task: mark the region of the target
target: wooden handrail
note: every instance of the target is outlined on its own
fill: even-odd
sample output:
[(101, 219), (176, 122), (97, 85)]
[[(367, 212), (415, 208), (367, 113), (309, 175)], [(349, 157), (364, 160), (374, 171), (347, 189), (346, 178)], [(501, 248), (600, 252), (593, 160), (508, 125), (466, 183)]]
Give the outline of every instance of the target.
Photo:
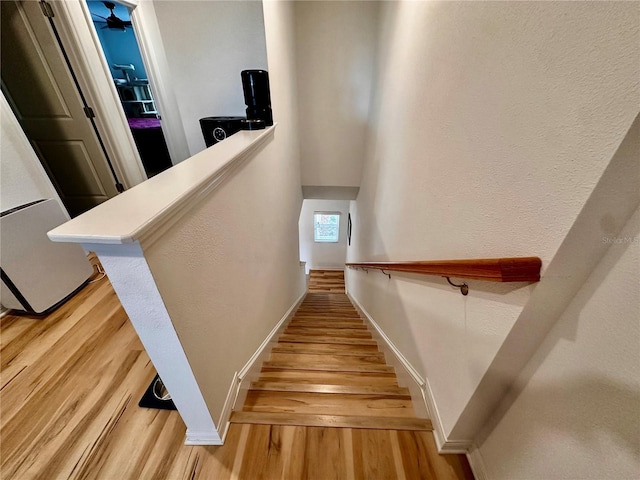
[(498, 282), (536, 282), (540, 280), (541, 259), (537, 257), (522, 257), (516, 258), (473, 259), (402, 262), (370, 262), (346, 263), (346, 266), (353, 268), (374, 269), (386, 271), (392, 271), (447, 277), (462, 278)]

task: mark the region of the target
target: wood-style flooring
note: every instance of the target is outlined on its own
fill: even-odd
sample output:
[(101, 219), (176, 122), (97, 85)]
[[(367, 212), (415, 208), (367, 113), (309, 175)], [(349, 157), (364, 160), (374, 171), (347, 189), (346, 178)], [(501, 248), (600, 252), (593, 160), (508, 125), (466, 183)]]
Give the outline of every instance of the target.
[(344, 271), (338, 270), (310, 270), (309, 275), (309, 280), (308, 291), (314, 293), (318, 292), (335, 293), (345, 293), (345, 288)]
[[(438, 456), (431, 432), (421, 429), (391, 429), (348, 428), (326, 427), (249, 423), (232, 423), (223, 447), (184, 446), (185, 427), (177, 412), (139, 408), (136, 404), (156, 373), (106, 278), (85, 287), (76, 297), (46, 317), (4, 316), (0, 322), (0, 479), (29, 479), (115, 479), (203, 479), (318, 479), (449, 479), (472, 478), (464, 456)], [(348, 423), (351, 417), (372, 417), (369, 407), (347, 402), (349, 406), (339, 410), (333, 402), (318, 401), (318, 395), (334, 394), (385, 400), (382, 410), (388, 419), (411, 420), (405, 391), (396, 385), (394, 377), (384, 370), (373, 341), (350, 325), (351, 319), (340, 319), (335, 331), (357, 330), (359, 335), (344, 338), (332, 333), (313, 335), (313, 342), (303, 341), (317, 312), (308, 312), (280, 338), (285, 340), (276, 349), (246, 402), (247, 410), (237, 414), (262, 415), (291, 415), (287, 406), (290, 384), (297, 384), (295, 395), (310, 395), (307, 405), (296, 413), (311, 417), (307, 407), (315, 402), (328, 405), (333, 414), (319, 417), (318, 422), (340, 417)], [(349, 371), (342, 371), (336, 358), (347, 355), (351, 344), (360, 350)], [(295, 369), (295, 362), (319, 360), (320, 354), (327, 370)], [(259, 396), (264, 393), (277, 397), (276, 413), (265, 411), (267, 403)], [(305, 343), (310, 349), (306, 354), (298, 348)]]

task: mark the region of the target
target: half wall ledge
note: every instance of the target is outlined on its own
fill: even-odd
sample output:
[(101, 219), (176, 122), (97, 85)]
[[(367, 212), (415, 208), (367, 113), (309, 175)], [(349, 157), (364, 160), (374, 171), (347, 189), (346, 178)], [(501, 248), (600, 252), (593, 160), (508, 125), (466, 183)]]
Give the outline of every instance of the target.
[(178, 164), (58, 227), (47, 233), (53, 242), (62, 242), (92, 244), (123, 244), (141, 241), (148, 243), (179, 219), (219, 185), (269, 140), (273, 138), (277, 123), (263, 130), (242, 131)]

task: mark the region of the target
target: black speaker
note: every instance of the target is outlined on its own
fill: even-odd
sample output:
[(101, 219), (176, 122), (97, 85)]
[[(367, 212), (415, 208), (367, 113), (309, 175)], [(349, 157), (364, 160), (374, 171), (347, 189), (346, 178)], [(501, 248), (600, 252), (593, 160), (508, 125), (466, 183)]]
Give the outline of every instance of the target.
[(268, 72), (264, 70), (245, 70), (241, 72), (246, 107), (247, 120), (263, 120), (266, 126), (273, 126), (273, 121), (271, 105), (269, 79)]
[(242, 117), (207, 117), (200, 119), (200, 123), (206, 146), (209, 147), (219, 142), (243, 129), (243, 122), (246, 120)]

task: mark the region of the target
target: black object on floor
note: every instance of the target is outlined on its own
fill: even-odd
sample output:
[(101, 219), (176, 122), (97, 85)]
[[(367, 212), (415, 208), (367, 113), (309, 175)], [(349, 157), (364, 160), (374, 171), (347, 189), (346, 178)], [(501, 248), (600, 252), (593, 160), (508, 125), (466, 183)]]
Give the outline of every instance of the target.
[(160, 379), (159, 375), (156, 375), (139, 402), (139, 407), (148, 408), (170, 410), (177, 410), (173, 402), (170, 397), (167, 399), (161, 399), (167, 396), (165, 388)]

